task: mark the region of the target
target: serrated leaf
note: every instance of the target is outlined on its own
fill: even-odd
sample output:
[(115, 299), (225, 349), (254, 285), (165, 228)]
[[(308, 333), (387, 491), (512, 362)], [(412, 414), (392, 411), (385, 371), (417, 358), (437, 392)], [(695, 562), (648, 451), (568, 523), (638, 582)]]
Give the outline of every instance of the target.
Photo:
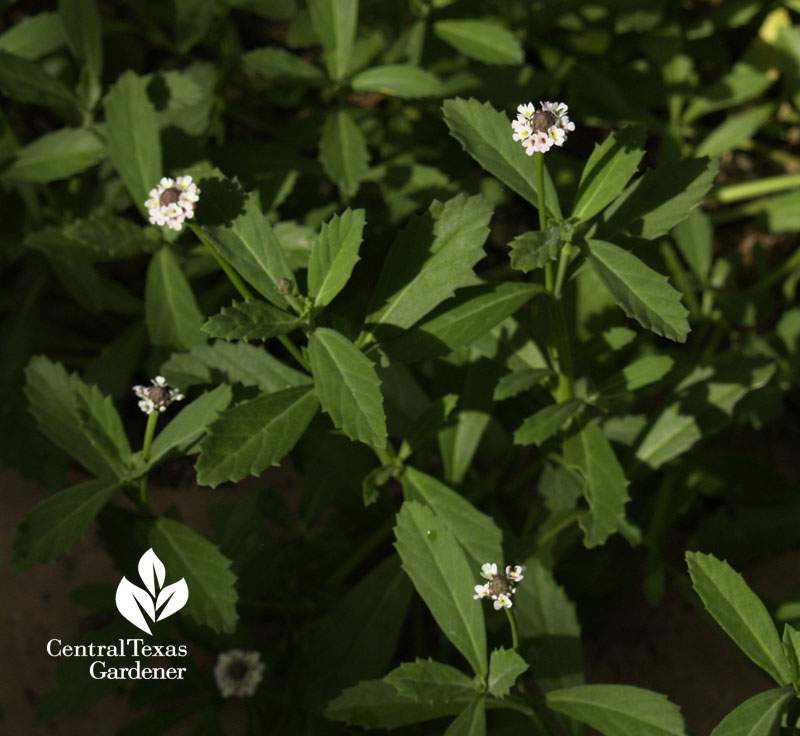
[(498, 23), (489, 21), (459, 19), (437, 21), (433, 26), (435, 34), (458, 51), (473, 59), (489, 64), (506, 64), (517, 65), (523, 63), (524, 55), (522, 47), (515, 35)]
[(552, 374), (549, 369), (541, 368), (543, 369), (523, 369), (512, 372), (503, 376), (496, 384), (493, 395), (494, 400), (498, 401), (510, 398), (530, 389)]
[(417, 659), (413, 662), (407, 662), (394, 669), (383, 678), (384, 682), (391, 684), (400, 695), (411, 698), (416, 701), (436, 703), (475, 697), (475, 686), (472, 679), (456, 668), (430, 659)]
[(486, 701), (484, 697), (480, 696), (476, 696), (473, 700), (448, 727), (443, 736), (485, 736), (486, 732), (486, 720), (485, 713)]
[(351, 81), (352, 88), (357, 91), (370, 92), (377, 92), (406, 99), (411, 99), (423, 97), (441, 96), (444, 91), (444, 86), (437, 76), (429, 71), (416, 66), (408, 65), (385, 65), (370, 68), (357, 74)]
[(325, 78), (320, 68), (284, 48), (276, 47), (265, 47), (250, 51), (242, 56), (242, 65), (246, 71), (257, 73), (271, 79), (289, 80), (296, 83), (306, 83), (315, 84), (323, 82)]
[(340, 80), (346, 75), (350, 67), (356, 32), (359, 5), (358, 0), (309, 0), (308, 6), (313, 27), (324, 48), (324, 60), (330, 76), (335, 80)]
[(480, 195), (469, 198), (462, 194), (443, 203), (435, 201), (424, 216), (413, 218), (407, 227), (398, 235), (385, 261), (372, 298), (366, 323), (372, 331), (389, 326), (402, 329), (409, 327), (454, 293), (456, 289), (473, 284), (476, 278), (472, 268), (484, 255), (483, 245), (488, 234), (488, 223), (493, 212), (488, 200)]
[(589, 263), (610, 292), (616, 302), (628, 316), (634, 318), (643, 326), (658, 334), (678, 342), (684, 342), (690, 329), (687, 318), (688, 312), (681, 303), (681, 294), (670, 285), (667, 278), (652, 269), (634, 255), (615, 245), (598, 240), (589, 240), (586, 244)]
[(578, 415), (583, 410), (583, 402), (579, 399), (569, 399), (563, 402), (549, 405), (545, 407), (526, 419), (514, 433), (514, 444), (527, 445), (533, 444), (540, 445), (557, 433), (567, 421)]
[(562, 231), (560, 227), (552, 227), (544, 231), (530, 231), (514, 238), (509, 244), (511, 249), (510, 260), (512, 268), (527, 273), (535, 269), (543, 267), (546, 263), (556, 260), (565, 244), (561, 237)]
[(150, 532), (150, 542), (155, 552), (174, 578), (184, 578), (190, 592), (188, 601), (184, 609), (199, 624), (208, 626), (216, 632), (234, 632), (238, 618), (235, 606), (238, 597), (235, 586), (236, 576), (230, 571), (231, 561), (221, 554), (217, 546), (182, 523), (166, 517), (160, 517), (154, 523)]
[(0, 51), (0, 90), (9, 98), (24, 102), (52, 107), (58, 110), (71, 110), (75, 108), (77, 101), (75, 97), (65, 85), (56, 78), (46, 73), (38, 63), (29, 60), (4, 51)]
[(105, 148), (101, 140), (88, 128), (65, 128), (54, 132), (46, 134), (18, 150), (14, 162), (3, 172), (2, 177), (19, 181), (34, 182), (48, 182), (68, 178), (83, 171), (100, 162), (106, 155)]
[(279, 462), (294, 446), (304, 432), (317, 410), (318, 402), (312, 387), (304, 386), (271, 393), (238, 404), (221, 413), (219, 417), (210, 427), (200, 449), (201, 454), (196, 465), (199, 484), (215, 487), (223, 482), (240, 480), (248, 475), (257, 475), (270, 466)]
[(572, 216), (579, 220), (587, 220), (599, 212), (619, 195), (636, 172), (644, 151), (644, 128), (639, 125), (626, 127), (609, 135), (602, 144), (596, 144), (582, 172)]
[[(257, 191), (246, 195), (239, 189), (236, 193), (244, 199), (237, 214), (232, 219), (229, 212), (217, 211), (216, 224), (206, 224), (201, 227), (203, 231), (233, 268), (275, 306), (285, 308), (288, 301), (277, 291), (276, 284), (283, 278), (291, 282), (293, 276), (284, 252), (267, 219), (260, 209)], [(211, 179), (207, 186), (226, 186)], [(215, 206), (213, 202), (200, 201), (209, 208)]]
[(781, 642), (771, 616), (760, 599), (748, 586), (742, 577), (725, 562), (717, 559), (713, 556), (697, 552), (687, 552), (686, 559), (693, 586), (711, 615), (742, 651), (780, 685), (790, 684), (791, 677), (783, 655)]
[(444, 522), (425, 506), (413, 501), (405, 501), (397, 517), (395, 546), (403, 562), (403, 566), (443, 633), (464, 656), (478, 674), (485, 676), (487, 671), (486, 639), (482, 602), (473, 600), (469, 588), (464, 589), (464, 582), (475, 578), (464, 552)]
[(669, 701), (666, 696), (641, 688), (625, 685), (583, 685), (549, 692), (546, 696), (546, 704), (552, 709), (590, 726), (606, 736), (685, 736), (685, 728), (679, 707)]
[(101, 19), (94, 0), (59, 0), (58, 6), (66, 37), (70, 50), (75, 57), (86, 64), (99, 79), (102, 72), (103, 63), (102, 30)]
[(501, 566), (503, 561), (502, 540), (502, 533), (491, 517), (481, 512), (462, 496), (434, 478), (409, 466), (405, 471), (402, 478), (404, 490), (408, 499), (422, 501), (434, 511), (438, 519), (451, 532), (478, 567), (487, 562), (494, 562)]
[(119, 488), (118, 481), (100, 480), (91, 480), (53, 494), (25, 516), (19, 525), (12, 546), (12, 566), (17, 574), (37, 563), (44, 563), (58, 559), (72, 548), (84, 535), (101, 509)]
[(608, 239), (623, 228), (635, 236), (646, 239), (653, 239), (666, 233), (686, 217), (701, 201), (711, 187), (718, 171), (718, 161), (705, 158), (694, 158), (670, 162), (647, 172), (633, 183), (605, 212), (596, 234), (601, 239)]
[(209, 318), (202, 326), (202, 330), (212, 337), (223, 338), (228, 341), (237, 340), (266, 340), (273, 337), (291, 332), (300, 325), (300, 321), (296, 316), (263, 302), (252, 300), (244, 302), (234, 302), (228, 307), (223, 307), (219, 313)]
[(696, 208), (689, 215), (674, 228), (673, 233), (679, 250), (699, 280), (701, 284), (706, 284), (710, 273), (713, 256), (713, 231), (709, 217), (701, 208)]
[(329, 703), (325, 711), (325, 718), (367, 728), (384, 728), (389, 729), (458, 714), (475, 696), (471, 693), (468, 699), (434, 703), (423, 701), (417, 701), (412, 698), (400, 695), (393, 686), (381, 680), (367, 680), (343, 691), (339, 697)]
[(794, 694), (791, 688), (778, 688), (766, 691), (747, 699), (726, 716), (713, 730), (709, 736), (770, 736), (774, 731)]
[(507, 282), (490, 284), (482, 284), (458, 289), (456, 295), (447, 300), (400, 336), (382, 343), (381, 347), (392, 360), (407, 363), (445, 355), (460, 347), (470, 345), (485, 335), (538, 294), (543, 293), (541, 285)]
[(308, 266), (308, 283), (309, 295), (314, 297), (314, 304), (321, 307), (328, 305), (347, 283), (355, 266), (359, 259), (359, 248), (361, 244), (365, 222), (365, 211), (360, 209), (353, 211), (347, 209), (340, 215), (336, 215), (327, 223), (323, 224), (318, 241), (312, 250)]
[(594, 419), (565, 441), (563, 448), (565, 464), (579, 472), (585, 480), (584, 493), (590, 512), (579, 521), (584, 533), (584, 543), (588, 548), (604, 543), (607, 538), (625, 524), (625, 505), (629, 499), (627, 488), (628, 482), (609, 442)]
[(372, 362), (350, 341), (342, 334), (328, 328), (317, 328), (309, 339), (309, 356), (317, 394), (323, 408), (331, 417), (335, 425), (340, 428), (352, 439), (382, 448), (386, 446), (387, 436), (386, 421), (379, 379)]
[[(497, 111), (488, 103), (482, 103), (474, 99), (456, 99), (444, 101), (442, 108), (444, 119), (451, 133), (480, 165), (499, 180), (538, 209), (538, 185), (535, 166), (520, 144), (512, 139), (511, 122), (505, 114)], [(548, 171), (545, 169), (545, 187), (546, 205), (549, 215), (557, 220), (563, 219), (556, 191)]]
[(599, 390), (600, 395), (606, 397), (630, 392), (662, 380), (671, 370), (675, 362), (670, 356), (662, 355), (648, 355), (634, 361), (612, 376), (604, 383)]
[(357, 193), (361, 181), (367, 173), (369, 162), (369, 155), (365, 138), (356, 124), (346, 110), (341, 109), (330, 113), (327, 117), (320, 140), (320, 148), (319, 159), (328, 176), (332, 179), (346, 196), (353, 197)]
[(189, 283), (168, 247), (164, 247), (152, 257), (147, 273), (145, 289), (145, 317), (151, 341), (154, 345), (169, 346), (179, 349), (188, 349), (197, 344), (204, 342), (206, 338), (200, 328), (203, 323), (203, 316), (198, 307)]
[(151, 189), (157, 186), (162, 174), (160, 133), (155, 108), (148, 98), (145, 80), (131, 71), (126, 71), (117, 80), (105, 100), (106, 125), (106, 138), (109, 154), (134, 203), (142, 214), (146, 213), (145, 202)]
[(153, 441), (147, 467), (155, 466), (168, 454), (173, 451), (188, 455), (195, 451), (194, 446), (204, 435), (207, 428), (230, 403), (232, 396), (231, 388), (224, 384), (203, 394), (180, 410), (164, 429), (160, 431)]
[(515, 650), (500, 648), (492, 651), (490, 658), (488, 685), (489, 692), (495, 696), (501, 698), (507, 695), (519, 676), (530, 668), (528, 664)]

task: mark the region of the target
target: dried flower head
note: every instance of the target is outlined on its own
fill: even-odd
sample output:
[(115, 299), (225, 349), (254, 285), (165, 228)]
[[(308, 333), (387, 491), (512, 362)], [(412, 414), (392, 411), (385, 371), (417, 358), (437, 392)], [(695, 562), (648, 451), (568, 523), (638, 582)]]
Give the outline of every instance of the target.
[(146, 414), (150, 414), (155, 411), (164, 412), (169, 405), (174, 401), (181, 401), (184, 397), (177, 388), (170, 388), (167, 384), (164, 376), (156, 376), (151, 382), (152, 386), (146, 386), (138, 385), (133, 387), (134, 393), (141, 399), (138, 404), (140, 409)]
[(195, 204), (199, 199), (200, 190), (192, 180), (192, 176), (180, 176), (174, 180), (168, 177), (162, 178), (158, 186), (150, 191), (149, 199), (144, 203), (148, 210), (150, 223), (180, 231), (185, 220), (193, 218)]
[(247, 651), (235, 649), (219, 654), (214, 670), (214, 674), (217, 685), (223, 697), (235, 696), (240, 697), (252, 696), (262, 679), (265, 667), (262, 662), (258, 651)]
[(499, 574), (496, 563), (485, 563), (481, 569), (481, 576), (487, 579), (487, 583), (474, 586), (475, 594), (472, 598), (477, 599), (488, 597), (492, 599), (495, 610), (512, 607), (511, 597), (516, 591), (516, 584), (523, 579), (523, 568), (519, 566), (506, 566), (505, 571)]
[(512, 139), (520, 142), (529, 156), (538, 151), (543, 153), (549, 150), (553, 145), (562, 146), (566, 140), (566, 133), (575, 130), (575, 124), (569, 120), (567, 114), (568, 106), (564, 103), (545, 102), (540, 102), (541, 108), (537, 111), (533, 103), (520, 104), (517, 109), (517, 117), (511, 124), (513, 132)]

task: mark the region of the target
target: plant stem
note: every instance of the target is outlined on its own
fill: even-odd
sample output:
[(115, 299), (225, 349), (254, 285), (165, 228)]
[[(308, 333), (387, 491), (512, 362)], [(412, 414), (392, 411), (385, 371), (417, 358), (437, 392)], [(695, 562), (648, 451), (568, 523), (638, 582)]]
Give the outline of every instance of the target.
[[(545, 200), (544, 175), (544, 153), (536, 152), (536, 165), (538, 196), (538, 208), (540, 231), (544, 232), (547, 227), (547, 216)], [(544, 267), (545, 275), (545, 287), (547, 291), (553, 292), (553, 274), (552, 265), (549, 261)]]
[(553, 292), (555, 298), (560, 300), (565, 276), (571, 253), (569, 246), (565, 246), (561, 251), (559, 260), (555, 286)]
[[(152, 411), (148, 416), (142, 451), (142, 460), (146, 463), (149, 458), (150, 451), (159, 415), (159, 411)], [(139, 497), (143, 505), (147, 506), (148, 502), (147, 493), (148, 476), (146, 473), (139, 479)]]
[(721, 203), (727, 203), (739, 201), (794, 188), (800, 185), (800, 174), (785, 174), (721, 187), (715, 193), (715, 200)]
[(518, 629), (514, 613), (510, 608), (504, 608), (506, 614), (510, 625), (512, 637), (512, 646), (515, 652), (519, 653), (519, 640)]

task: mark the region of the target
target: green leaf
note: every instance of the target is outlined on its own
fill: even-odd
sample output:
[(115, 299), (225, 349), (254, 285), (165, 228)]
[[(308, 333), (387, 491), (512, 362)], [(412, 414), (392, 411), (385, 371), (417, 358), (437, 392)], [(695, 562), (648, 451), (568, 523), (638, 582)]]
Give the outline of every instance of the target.
[(84, 535), (101, 509), (119, 488), (118, 481), (100, 480), (87, 481), (55, 493), (26, 515), (19, 525), (12, 546), (12, 566), (17, 574), (37, 563), (44, 563), (58, 559), (71, 549)]
[(463, 655), (478, 674), (483, 676), (487, 674), (486, 640), (483, 607), (473, 599), (467, 582), (475, 577), (462, 549), (442, 519), (425, 506), (413, 501), (405, 501), (397, 517), (395, 545), (406, 571), (444, 634)]
[[(496, 111), (489, 103), (482, 103), (474, 99), (465, 100), (458, 98), (444, 102), (442, 107), (444, 118), (452, 136), (458, 140), (464, 149), (486, 170), (534, 206), (538, 208), (538, 187), (535, 166), (520, 144), (512, 139), (510, 121), (504, 113)], [(562, 219), (557, 193), (547, 170), (545, 170), (546, 207), (550, 216), (557, 220)]]
[(521, 369), (505, 375), (498, 381), (494, 391), (493, 397), (495, 401), (498, 401), (510, 398), (530, 389), (552, 374), (549, 369)]
[(584, 542), (587, 547), (593, 547), (604, 543), (607, 538), (625, 524), (625, 505), (629, 498), (627, 490), (628, 482), (609, 442), (595, 420), (589, 422), (578, 432), (569, 437), (564, 443), (564, 461), (566, 465), (578, 471), (585, 479), (584, 494), (589, 505), (589, 513), (581, 518), (580, 525), (584, 532)]
[(413, 662), (407, 662), (394, 669), (383, 678), (384, 682), (391, 684), (400, 695), (419, 701), (438, 703), (456, 700), (461, 701), (474, 697), (476, 692), (473, 680), (461, 671), (449, 665), (429, 659), (417, 659)]
[(328, 305), (347, 283), (359, 258), (359, 248), (362, 242), (365, 223), (365, 211), (360, 209), (353, 211), (347, 209), (340, 215), (336, 215), (327, 223), (322, 226), (320, 236), (311, 253), (308, 266), (308, 285), (309, 295), (314, 297), (314, 304), (321, 307)]
[(544, 231), (530, 231), (514, 238), (509, 244), (511, 249), (510, 260), (512, 268), (527, 273), (535, 269), (543, 267), (547, 263), (558, 258), (565, 243), (562, 239), (562, 229), (558, 227), (552, 227)]
[(596, 144), (582, 172), (572, 216), (578, 220), (587, 220), (599, 212), (619, 195), (636, 172), (643, 153), (645, 135), (643, 126), (635, 125), (610, 134), (602, 144)]
[(601, 396), (606, 397), (624, 394), (662, 380), (671, 370), (675, 362), (673, 358), (665, 355), (647, 355), (629, 364), (619, 372), (615, 373), (598, 389)]
[(710, 273), (713, 254), (713, 233), (709, 216), (702, 209), (698, 208), (693, 210), (687, 218), (682, 221), (674, 228), (673, 233), (679, 250), (699, 280), (701, 284), (706, 284)]
[(52, 107), (58, 110), (73, 110), (77, 102), (76, 98), (64, 84), (54, 77), (46, 73), (39, 64), (29, 60), (4, 51), (0, 51), (0, 90), (10, 98), (23, 102)]
[(467, 197), (462, 194), (443, 203), (434, 200), (425, 216), (412, 218), (409, 224), (397, 237), (385, 261), (370, 303), (367, 325), (373, 331), (382, 327), (390, 326), (396, 330), (408, 328), (461, 287), (472, 285), (476, 279), (472, 268), (484, 255), (483, 245), (488, 234), (488, 224), (492, 214), (491, 204), (482, 196)]
[(690, 330), (687, 318), (688, 312), (681, 303), (681, 294), (670, 285), (667, 278), (652, 269), (634, 255), (613, 244), (598, 240), (589, 240), (586, 244), (588, 259), (592, 267), (626, 315), (635, 319), (644, 327), (658, 334), (678, 342), (684, 342)]
[(530, 668), (528, 664), (515, 650), (500, 648), (492, 651), (490, 658), (488, 685), (489, 692), (495, 696), (501, 698), (507, 695), (519, 676)]
[(280, 335), (290, 333), (302, 323), (296, 316), (263, 302), (253, 300), (244, 302), (234, 302), (228, 307), (223, 307), (219, 314), (212, 316), (202, 325), (202, 330), (211, 336), (228, 340), (265, 340)]
[(25, 17), (4, 31), (0, 36), (0, 50), (28, 60), (33, 60), (47, 55), (61, 47), (66, 43), (63, 24), (58, 14), (50, 12), (42, 12), (35, 15)]
[(788, 703), (794, 695), (792, 688), (777, 688), (763, 692), (748, 699), (739, 705), (715, 727), (709, 736), (769, 736), (774, 733), (776, 727), (779, 723)]
[(190, 594), (184, 610), (199, 624), (208, 626), (215, 631), (232, 633), (235, 629), (238, 618), (235, 606), (238, 597), (235, 586), (236, 576), (230, 571), (231, 561), (221, 554), (217, 546), (182, 523), (166, 517), (159, 517), (153, 525), (150, 534), (150, 542), (154, 551), (175, 579), (185, 578)]
[(100, 162), (105, 156), (105, 147), (98, 137), (88, 128), (65, 128), (45, 135), (18, 150), (14, 162), (1, 175), (6, 178), (30, 182), (48, 182), (68, 178)]
[(486, 732), (486, 718), (485, 714), (486, 702), (484, 697), (477, 695), (474, 699), (451, 724), (447, 729), (443, 736), (485, 736)]
[(114, 261), (137, 256), (152, 247), (152, 241), (145, 236), (142, 228), (129, 220), (106, 213), (96, 212), (87, 218), (77, 219), (62, 228), (44, 228), (33, 233), (26, 238), (26, 244), (50, 255), (62, 256), (66, 258), (94, 262)]
[(400, 336), (382, 343), (381, 347), (393, 360), (408, 363), (447, 354), (460, 347), (470, 345), (488, 333), (537, 294), (543, 293), (543, 288), (538, 284), (507, 282), (483, 284), (458, 289), (456, 295), (446, 301)]
[(30, 405), (30, 411), (36, 420), (40, 429), (50, 440), (68, 453), (89, 471), (101, 477), (124, 476), (124, 466), (132, 453), (121, 420), (109, 397), (103, 397), (96, 387), (84, 384), (76, 374), (68, 374), (61, 364), (52, 362), (41, 355), (31, 358), (25, 372), (26, 378), (25, 393)]
[(685, 736), (685, 728), (679, 707), (670, 702), (666, 696), (648, 690), (626, 685), (583, 685), (549, 692), (546, 696), (546, 704), (552, 709), (590, 726), (606, 736)]
[(366, 728), (384, 728), (389, 729), (457, 714), (474, 698), (474, 691), (462, 702), (456, 700), (436, 703), (421, 701), (399, 694), (393, 686), (381, 680), (366, 680), (353, 687), (345, 689), (339, 697), (329, 703), (324, 713), (328, 719)]
[(775, 368), (774, 364), (763, 359), (746, 357), (737, 352), (724, 356), (714, 364), (699, 366), (676, 387), (674, 401), (670, 403), (657, 414), (636, 449), (636, 458), (650, 468), (655, 469), (686, 451), (702, 438), (710, 436), (724, 426), (730, 418), (737, 403), (751, 391), (764, 385), (773, 375)]
[[(782, 641), (782, 646), (784, 655), (792, 680), (792, 684), (796, 686), (800, 679), (800, 658), (797, 656), (800, 651), (800, 633), (793, 627), (787, 623), (784, 626)], [(778, 613), (779, 619), (783, 617)]]
[(800, 225), (800, 193), (796, 190), (784, 194), (769, 198), (766, 202), (763, 212), (763, 216), (766, 221), (768, 230), (772, 233), (787, 233), (797, 231)]
[(206, 392), (184, 407), (154, 439), (151, 448), (148, 467), (155, 466), (172, 451), (185, 455), (192, 454), (198, 441), (205, 435), (207, 428), (230, 403), (232, 396), (231, 388), (224, 384)]
[(737, 62), (729, 73), (725, 75), (717, 81), (692, 95), (692, 101), (687, 106), (682, 117), (685, 123), (690, 123), (700, 117), (715, 111), (734, 106), (758, 96), (773, 84), (773, 78), (761, 69), (744, 62)]
[(317, 394), (323, 408), (331, 417), (335, 425), (340, 428), (351, 438), (381, 448), (385, 447), (387, 439), (386, 421), (379, 379), (372, 362), (350, 341), (343, 335), (329, 328), (317, 328), (309, 339), (309, 356)]
[(409, 500), (425, 502), (433, 511), (439, 522), (445, 526), (461, 545), (477, 566), (493, 561), (501, 567), (503, 562), (502, 533), (491, 517), (481, 512), (462, 496), (431, 476), (408, 466), (403, 475), (402, 480), (405, 496)]
[(583, 402), (579, 399), (572, 398), (560, 403), (552, 404), (545, 407), (526, 419), (520, 427), (514, 433), (514, 444), (527, 445), (533, 444), (540, 445), (557, 433), (567, 421), (578, 415), (583, 410)]
[(101, 19), (94, 0), (59, 0), (58, 6), (60, 15), (70, 50), (75, 57), (86, 64), (90, 68), (97, 78), (101, 77), (103, 64), (102, 32)]
[(686, 559), (693, 586), (711, 615), (742, 651), (780, 685), (790, 684), (791, 678), (783, 653), (780, 639), (770, 614), (760, 599), (747, 585), (743, 578), (726, 563), (712, 556), (697, 552), (687, 552)]
[(686, 217), (701, 201), (711, 187), (718, 171), (718, 161), (705, 158), (694, 158), (670, 162), (654, 170), (650, 170), (632, 184), (606, 211), (597, 232), (599, 238), (608, 239), (624, 228), (635, 236), (647, 239), (653, 239), (664, 234)]
[(335, 80), (342, 80), (349, 71), (356, 32), (359, 5), (358, 0), (309, 0), (308, 5), (313, 27), (324, 48), (324, 60), (330, 76)]
[(146, 214), (145, 202), (151, 189), (156, 187), (161, 177), (161, 146), (159, 129), (155, 108), (147, 96), (145, 80), (131, 71), (125, 71), (113, 86), (105, 100), (107, 146), (109, 154), (134, 203), (142, 214)]
[(322, 83), (325, 78), (323, 73), (318, 67), (286, 49), (278, 47), (265, 47), (253, 50), (243, 55), (242, 63), (246, 71), (260, 74), (267, 78), (272, 79), (288, 80), (295, 83), (306, 83), (313, 84)]
[(146, 321), (151, 341), (154, 345), (171, 346), (180, 349), (188, 349), (194, 345), (204, 342), (206, 338), (200, 328), (203, 323), (203, 317), (197, 305), (190, 285), (173, 255), (168, 247), (164, 247), (152, 257), (147, 273), (145, 292)]
[(223, 482), (240, 480), (248, 475), (258, 475), (266, 468), (277, 463), (291, 450), (302, 435), (316, 412), (318, 405), (317, 398), (310, 386), (302, 386), (260, 396), (254, 399), (240, 403), (224, 411), (210, 427), (201, 447), (201, 453), (196, 466), (199, 484), (215, 487)]
[(468, 57), (489, 64), (521, 64), (525, 58), (521, 44), (515, 35), (498, 23), (490, 21), (470, 20), (442, 20), (434, 23), (434, 33), (441, 39)]
[(159, 90), (158, 94), (166, 96), (166, 104), (157, 111), (157, 119), (161, 128), (173, 126), (193, 136), (202, 136), (206, 133), (215, 104), (215, 92), (218, 80), (217, 70), (211, 62), (195, 62), (180, 70), (161, 70), (156, 74), (147, 76), (149, 90)]
[(695, 150), (695, 156), (715, 157), (739, 147), (743, 144), (749, 142), (757, 131), (768, 119), (774, 110), (773, 105), (764, 105), (729, 116), (702, 140)]
[(319, 158), (325, 171), (347, 197), (354, 197), (368, 169), (369, 157), (366, 141), (359, 128), (346, 110), (341, 109), (328, 114), (321, 136)]
[(429, 71), (412, 65), (387, 65), (373, 67), (357, 74), (351, 81), (351, 85), (354, 90), (364, 92), (376, 92), (407, 99), (442, 96), (444, 90), (444, 86), (437, 76)]

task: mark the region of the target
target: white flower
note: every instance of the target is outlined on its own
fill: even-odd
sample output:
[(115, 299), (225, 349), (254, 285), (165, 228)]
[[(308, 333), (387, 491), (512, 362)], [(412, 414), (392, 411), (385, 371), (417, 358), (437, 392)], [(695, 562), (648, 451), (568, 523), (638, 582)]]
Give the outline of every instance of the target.
[(185, 220), (193, 218), (194, 214), (195, 203), (199, 200), (200, 189), (192, 182), (192, 176), (179, 176), (174, 180), (168, 177), (161, 178), (158, 186), (150, 191), (149, 198), (145, 203), (148, 210), (150, 223), (180, 231)]
[(518, 114), (515, 120), (511, 123), (513, 133), (512, 138), (522, 144), (527, 155), (531, 155), (535, 152), (547, 152), (553, 145), (562, 146), (566, 140), (567, 132), (574, 131), (575, 127), (574, 123), (570, 121), (567, 115), (568, 107), (565, 103), (542, 101), (540, 110), (536, 111), (533, 103), (521, 104), (517, 107)]
[(481, 567), (481, 576), (488, 580), (486, 584), (475, 585), (473, 599), (492, 598), (495, 610), (503, 608), (510, 608), (512, 604), (511, 597), (516, 591), (516, 584), (523, 579), (523, 569), (520, 565), (506, 566), (504, 572), (498, 572), (497, 563), (484, 563)]
[(171, 388), (167, 385), (166, 380), (163, 376), (156, 376), (151, 382), (152, 386), (146, 386), (138, 385), (133, 387), (133, 392), (141, 399), (138, 404), (139, 408), (146, 414), (150, 414), (155, 411), (164, 412), (169, 405), (174, 401), (181, 401), (184, 397), (177, 388)]
[(239, 697), (252, 696), (262, 679), (265, 667), (260, 658), (260, 653), (256, 651), (246, 651), (236, 649), (219, 654), (214, 670), (214, 674), (217, 685), (223, 697), (237, 696)]

